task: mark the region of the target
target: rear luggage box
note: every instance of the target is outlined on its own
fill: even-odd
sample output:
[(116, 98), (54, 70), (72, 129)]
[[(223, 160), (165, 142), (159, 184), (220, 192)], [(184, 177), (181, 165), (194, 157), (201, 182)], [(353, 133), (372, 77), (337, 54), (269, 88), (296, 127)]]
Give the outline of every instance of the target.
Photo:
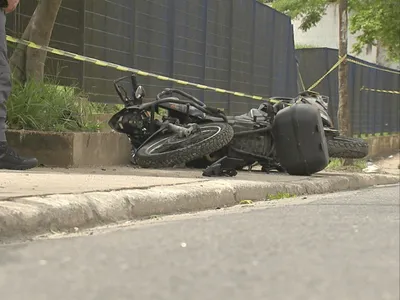
[(310, 175), (325, 169), (329, 162), (328, 149), (321, 117), (318, 109), (311, 105), (299, 103), (278, 112), (275, 118), (273, 126), (273, 131), (275, 143), (276, 155), (282, 167), (291, 175)]

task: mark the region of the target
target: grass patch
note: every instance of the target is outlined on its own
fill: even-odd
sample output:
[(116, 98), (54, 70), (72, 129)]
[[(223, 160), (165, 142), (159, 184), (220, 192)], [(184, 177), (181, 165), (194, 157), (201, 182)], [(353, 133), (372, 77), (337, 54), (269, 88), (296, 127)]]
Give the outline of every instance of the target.
[(158, 113), (155, 113), (155, 119), (162, 121), (163, 117), (167, 117), (168, 115), (168, 111), (166, 109), (159, 107), (158, 108)]
[(101, 114), (112, 114), (116, 113), (124, 108), (124, 105), (122, 104), (111, 104), (103, 103), (91, 102), (92, 110), (93, 108), (94, 113)]
[(282, 199), (289, 198), (297, 197), (297, 195), (288, 193), (283, 193), (279, 192), (279, 193), (268, 195), (266, 196), (266, 200), (269, 201), (274, 200), (278, 200)]
[(318, 48), (314, 45), (308, 44), (303, 44), (297, 43), (299, 44), (295, 44), (295, 49), (303, 49)]
[(241, 200), (239, 204), (242, 205), (249, 205), (253, 204), (253, 201), (251, 200)]
[(156, 215), (152, 215), (147, 218), (149, 219), (158, 219), (162, 216)]
[(332, 159), (326, 169), (326, 170), (337, 171), (348, 171), (359, 172), (366, 168), (367, 164), (366, 160), (362, 159), (357, 159), (352, 161), (354, 162), (350, 165), (344, 165), (344, 159), (334, 158), (336, 159)]
[(378, 133), (366, 134), (362, 134), (354, 135), (355, 138), (360, 138), (366, 140), (370, 137), (385, 136), (395, 136), (399, 135), (399, 132), (390, 132), (392, 133), (386, 132), (382, 132), (384, 133)]
[(116, 105), (104, 104), (89, 102), (87, 96), (77, 88), (61, 86), (54, 80), (48, 79), (42, 82), (29, 81), (23, 85), (13, 79), (13, 88), (10, 96), (7, 102), (7, 124), (10, 129), (21, 130), (53, 131), (58, 132), (72, 131), (79, 132), (94, 132), (99, 131), (101, 125), (91, 117), (93, 114), (113, 113), (117, 111), (121, 108)]

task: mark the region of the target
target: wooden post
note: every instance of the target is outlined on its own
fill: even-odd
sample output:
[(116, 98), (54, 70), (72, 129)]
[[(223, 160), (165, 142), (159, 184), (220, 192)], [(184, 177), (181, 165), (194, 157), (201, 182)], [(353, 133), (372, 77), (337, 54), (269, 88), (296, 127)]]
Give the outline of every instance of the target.
[[(345, 60), (339, 65), (338, 71), (339, 93), (338, 118), (338, 122), (339, 128), (341, 135), (351, 137), (351, 131), (350, 109), (348, 95), (348, 66), (347, 59), (343, 59)], [(339, 56), (342, 57), (347, 55), (348, 41), (348, 0), (339, 0)]]

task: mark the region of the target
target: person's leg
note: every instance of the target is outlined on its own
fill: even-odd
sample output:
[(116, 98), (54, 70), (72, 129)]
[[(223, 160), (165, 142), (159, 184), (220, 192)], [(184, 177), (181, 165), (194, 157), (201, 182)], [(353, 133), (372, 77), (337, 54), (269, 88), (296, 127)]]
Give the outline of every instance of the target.
[(8, 61), (7, 50), (6, 32), (5, 28), (6, 20), (6, 14), (0, 9), (0, 169), (26, 170), (37, 166), (38, 162), (35, 158), (25, 158), (21, 157), (12, 149), (8, 146), (6, 136), (6, 122), (7, 114), (6, 103), (11, 91), (11, 74)]

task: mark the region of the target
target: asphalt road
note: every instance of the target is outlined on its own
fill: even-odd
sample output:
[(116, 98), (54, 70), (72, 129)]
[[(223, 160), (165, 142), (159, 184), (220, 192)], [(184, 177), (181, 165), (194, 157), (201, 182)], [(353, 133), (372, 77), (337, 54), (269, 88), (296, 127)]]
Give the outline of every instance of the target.
[(354, 192), (312, 197), (257, 205), (252, 207), (207, 212), (191, 216), (170, 217), (163, 220), (137, 224), (133, 226), (96, 231), (93, 235), (34, 241), (30, 243), (0, 246), (0, 294), (2, 299), (59, 300), (118, 300), (122, 299), (155, 300), (159, 299), (180, 300), (241, 300), (246, 299), (331, 300), (370, 300), (399, 299), (399, 186), (394, 186)]

